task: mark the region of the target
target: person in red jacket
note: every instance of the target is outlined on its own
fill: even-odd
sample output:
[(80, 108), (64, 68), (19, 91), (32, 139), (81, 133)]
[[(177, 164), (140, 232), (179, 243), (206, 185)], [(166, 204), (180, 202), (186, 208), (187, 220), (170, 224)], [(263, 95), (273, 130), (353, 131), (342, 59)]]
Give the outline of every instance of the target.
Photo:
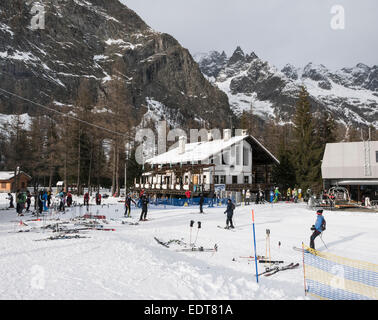
[(84, 196), (84, 205), (89, 206), (89, 194), (87, 191)]

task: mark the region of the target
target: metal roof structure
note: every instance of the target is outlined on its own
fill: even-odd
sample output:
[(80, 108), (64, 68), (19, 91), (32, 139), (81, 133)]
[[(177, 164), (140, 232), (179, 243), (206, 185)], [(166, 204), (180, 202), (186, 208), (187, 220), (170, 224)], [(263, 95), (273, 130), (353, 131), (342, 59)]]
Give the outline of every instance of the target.
[(362, 180), (360, 183), (367, 180), (378, 180), (378, 141), (363, 141), (359, 142), (327, 143), (321, 167), (323, 179), (340, 179), (344, 180), (355, 179)]
[(233, 136), (227, 140), (223, 139), (216, 139), (211, 141), (191, 143), (186, 143), (184, 152), (180, 154), (179, 147), (173, 149), (149, 159), (146, 162), (151, 165), (187, 163), (206, 160), (215, 155), (245, 140), (252, 145), (254, 163), (261, 164), (259, 163), (275, 164), (273, 163), (279, 164), (278, 159), (270, 152), (254, 137), (247, 135)]

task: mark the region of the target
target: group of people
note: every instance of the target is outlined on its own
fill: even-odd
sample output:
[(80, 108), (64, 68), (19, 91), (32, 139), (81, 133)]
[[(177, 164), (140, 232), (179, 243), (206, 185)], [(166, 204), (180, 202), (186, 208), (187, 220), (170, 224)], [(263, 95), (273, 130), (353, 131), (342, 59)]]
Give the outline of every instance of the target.
[(302, 193), (302, 189), (300, 188), (297, 189), (295, 186), (292, 190), (290, 187), (287, 189), (286, 196), (286, 201), (290, 201), (296, 203), (299, 201), (297, 200), (301, 200), (303, 196)]

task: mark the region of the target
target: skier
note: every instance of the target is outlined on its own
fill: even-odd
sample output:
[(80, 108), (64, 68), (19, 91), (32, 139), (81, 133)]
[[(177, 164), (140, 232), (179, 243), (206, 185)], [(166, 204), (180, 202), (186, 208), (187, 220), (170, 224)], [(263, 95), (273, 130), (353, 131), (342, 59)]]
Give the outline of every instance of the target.
[(296, 188), (294, 188), (293, 193), (294, 204), (295, 203), (299, 202), (298, 201), (298, 192)]
[(24, 193), (19, 190), (17, 190), (16, 197), (16, 209), (18, 216), (23, 216), (22, 210), (23, 211), (26, 199), (26, 197)]
[(51, 204), (51, 200), (52, 194), (50, 189), (47, 193), (47, 207), (49, 208)]
[(251, 199), (251, 194), (249, 188), (246, 192), (246, 201), (247, 201), (246, 205), (249, 205), (251, 200), (250, 197)]
[(129, 193), (126, 197), (125, 202), (125, 217), (131, 217), (131, 202), (133, 202), (135, 206), (136, 204), (136, 202), (132, 199), (130, 194)]
[[(225, 215), (227, 212), (226, 226), (225, 228), (227, 229), (232, 228), (232, 229), (234, 228), (232, 220), (233, 214), (234, 208), (235, 210), (235, 205), (233, 204), (231, 199), (228, 199), (227, 202), (227, 208), (225, 212), (224, 211)], [(230, 227), (229, 225), (230, 223)]]
[(28, 209), (30, 209), (31, 201), (31, 195), (29, 191), (27, 191), (27, 195), (26, 202), (27, 206), (26, 211), (27, 212), (31, 211)]
[(290, 201), (291, 195), (291, 190), (290, 186), (287, 190), (287, 201)]
[(274, 193), (274, 198), (273, 202), (275, 203), (278, 202), (280, 193), (278, 187), (276, 187)]
[(310, 238), (310, 248), (315, 249), (315, 246), (314, 241), (318, 235), (319, 236), (326, 228), (326, 223), (325, 219), (322, 214), (324, 212), (321, 209), (317, 211), (317, 219), (314, 226), (310, 229), (314, 231)]
[(139, 222), (140, 221), (147, 221), (146, 217), (147, 215), (148, 205), (149, 201), (145, 194), (143, 194), (141, 200), (142, 211), (141, 214)]
[(13, 199), (13, 195), (10, 193), (8, 193), (8, 197), (6, 199), (10, 201), (9, 208), (9, 209), (14, 208)]
[(271, 188), (270, 193), (270, 203), (272, 203), (274, 198), (274, 192)]
[(70, 207), (72, 204), (72, 194), (68, 191), (66, 199), (67, 206)]
[(88, 208), (89, 204), (89, 194), (87, 191), (84, 196), (84, 206), (85, 204)]
[(259, 191), (256, 193), (256, 199), (255, 204), (259, 204), (260, 200), (260, 196)]
[(39, 191), (38, 198), (38, 211), (41, 216), (43, 209), (43, 191), (41, 191), (43, 190)]
[(58, 196), (60, 200), (59, 207), (59, 211), (65, 211), (65, 195), (63, 191), (61, 191)]
[(199, 203), (200, 209), (200, 213), (203, 213), (203, 209), (204, 197), (202, 193), (201, 192)]
[(98, 191), (96, 194), (95, 200), (96, 198), (96, 205), (101, 205), (101, 195)]
[(43, 196), (43, 211), (48, 211), (47, 203), (48, 197), (47, 191), (45, 190), (44, 189)]

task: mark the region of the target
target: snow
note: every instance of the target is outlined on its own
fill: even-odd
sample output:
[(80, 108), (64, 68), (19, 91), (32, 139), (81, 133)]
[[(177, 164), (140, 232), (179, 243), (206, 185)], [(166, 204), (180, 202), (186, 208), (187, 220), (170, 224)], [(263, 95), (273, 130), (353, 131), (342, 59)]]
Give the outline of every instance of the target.
[[(11, 115), (3, 114), (0, 113), (0, 127), (4, 125), (5, 124), (10, 124), (15, 117), (16, 117), (15, 115)], [(24, 114), (20, 114), (20, 119), (22, 123), (23, 121), (23, 128), (26, 129), (30, 128), (32, 118), (26, 113)], [(0, 129), (1, 131), (1, 127)]]
[[(242, 206), (236, 208), (234, 218), (236, 227), (235, 232), (218, 228), (217, 225), (225, 226), (224, 208), (205, 208), (205, 214), (199, 214), (198, 207), (162, 208), (151, 207), (148, 214), (149, 221), (134, 225), (121, 224), (121, 220), (136, 222), (141, 209), (132, 208), (132, 219), (122, 219), (123, 205), (116, 202), (116, 198), (104, 199), (105, 206), (91, 206), (90, 211), (94, 214), (99, 213), (107, 216), (106, 228), (116, 228), (115, 232), (97, 231), (88, 231), (86, 239), (79, 239), (48, 241), (33, 241), (49, 237), (53, 234), (47, 231), (23, 233), (13, 233), (21, 229), (42, 226), (44, 222), (26, 222), (30, 217), (25, 215), (24, 220), (30, 227), (20, 227), (17, 222), (15, 210), (3, 210), (0, 216), (0, 246), (1, 250), (0, 289), (0, 299), (195, 299), (199, 300), (222, 299), (226, 300), (243, 299), (311, 299), (303, 294), (303, 268), (281, 272), (269, 278), (261, 276), (257, 285), (255, 279), (254, 263), (239, 257), (253, 255), (252, 240), (251, 208), (255, 210), (257, 250), (259, 255), (265, 255), (265, 229), (271, 230), (271, 251), (273, 259), (282, 259), (286, 262), (302, 262), (302, 253), (292, 250), (292, 246), (300, 246), (302, 241), (309, 242), (310, 228), (316, 218), (315, 213), (306, 209), (304, 204), (281, 203), (264, 205)], [(325, 211), (324, 215), (327, 220), (327, 230), (323, 236), (330, 252), (346, 257), (378, 263), (378, 253), (376, 249), (378, 213), (346, 212)], [(179, 239), (188, 243), (190, 237), (189, 220), (202, 221), (202, 229), (198, 232), (197, 245), (211, 247), (218, 243), (218, 253), (176, 252), (175, 247), (165, 248), (154, 240), (155, 236), (164, 241)], [(80, 213), (78, 208), (67, 211), (60, 219), (67, 222)], [(327, 250), (318, 238), (316, 243), (318, 250)], [(197, 231), (196, 227), (191, 235), (194, 242)]]

